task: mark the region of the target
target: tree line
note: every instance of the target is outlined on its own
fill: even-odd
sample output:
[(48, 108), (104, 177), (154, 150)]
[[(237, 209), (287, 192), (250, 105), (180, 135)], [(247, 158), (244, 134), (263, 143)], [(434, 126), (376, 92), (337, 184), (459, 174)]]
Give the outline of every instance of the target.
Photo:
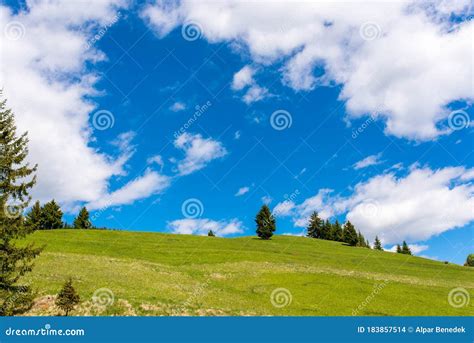
[[(315, 210), (310, 216), (306, 236), (312, 238), (335, 241), (342, 242), (352, 246), (371, 248), (369, 241), (364, 236), (359, 229), (357, 232), (354, 226), (349, 220), (342, 226), (337, 219), (332, 224), (329, 219), (323, 220)], [(262, 239), (267, 240), (271, 238), (276, 230), (276, 220), (270, 209), (267, 205), (263, 205), (257, 214), (255, 221), (257, 225), (256, 235)], [(395, 252), (405, 254), (412, 254), (410, 249), (405, 241), (403, 241), (402, 247), (398, 244)], [(380, 239), (376, 235), (372, 249), (384, 251)]]
[(41, 230), (48, 230), (68, 228), (81, 229), (89, 229), (94, 228), (90, 219), (89, 213), (86, 207), (82, 207), (82, 208), (74, 220), (72, 226), (66, 222), (63, 221), (63, 212), (58, 204), (57, 204), (54, 199), (41, 206), (40, 201), (36, 201), (25, 217), (25, 225), (30, 231)]

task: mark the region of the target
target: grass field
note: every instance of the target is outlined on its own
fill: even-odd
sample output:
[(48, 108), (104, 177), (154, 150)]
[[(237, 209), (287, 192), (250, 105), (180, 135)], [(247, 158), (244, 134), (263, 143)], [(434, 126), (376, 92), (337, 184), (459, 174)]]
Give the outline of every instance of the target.
[[(39, 295), (30, 315), (57, 315), (53, 295), (57, 294), (66, 278), (71, 276), (82, 300), (81, 304), (73, 314), (78, 315), (299, 315), (304, 316), (355, 315), (474, 315), (473, 300), (459, 308), (451, 306), (448, 301), (448, 294), (452, 289), (460, 287), (474, 294), (474, 269), (411, 256), (351, 247), (335, 242), (298, 237), (276, 236), (268, 242), (253, 237), (227, 238), (97, 230), (55, 230), (36, 232), (28, 239), (46, 247), (28, 278)], [(92, 300), (94, 291), (97, 297)]]

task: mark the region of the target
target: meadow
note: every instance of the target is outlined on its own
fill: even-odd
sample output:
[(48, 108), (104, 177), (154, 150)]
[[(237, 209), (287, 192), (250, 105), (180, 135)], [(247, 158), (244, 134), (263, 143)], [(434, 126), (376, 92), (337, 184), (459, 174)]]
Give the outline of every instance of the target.
[(413, 256), (348, 246), (342, 243), (309, 238), (276, 235), (267, 241), (252, 237), (226, 238), (104, 230), (37, 230), (28, 240), (45, 247), (27, 279), (37, 292), (36, 303), (28, 315), (57, 315), (59, 311), (54, 305), (54, 298), (67, 278), (72, 277), (74, 286), (81, 298), (81, 303), (71, 315), (131, 315), (212, 316), (216, 315), (259, 316), (275, 315), (282, 316), (301, 316), (400, 315), (409, 316), (474, 315), (474, 305), (472, 301), (461, 307), (451, 306), (448, 300), (449, 291), (460, 287), (474, 294), (474, 269)]

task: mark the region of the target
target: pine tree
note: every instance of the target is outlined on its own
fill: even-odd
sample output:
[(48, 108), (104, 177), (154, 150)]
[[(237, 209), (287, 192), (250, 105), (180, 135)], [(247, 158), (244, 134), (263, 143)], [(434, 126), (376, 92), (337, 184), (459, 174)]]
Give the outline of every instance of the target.
[(73, 223), (73, 227), (76, 229), (87, 229), (92, 228), (92, 224), (90, 220), (89, 213), (86, 208), (87, 207), (83, 207), (80, 211), (78, 215), (75, 219)]
[(367, 248), (371, 249), (371, 247), (368, 239), (366, 239), (365, 246)]
[(331, 238), (331, 224), (328, 219), (326, 219), (323, 224), (321, 230), (320, 237), (321, 239), (330, 240)]
[(412, 253), (410, 249), (405, 241), (403, 241), (401, 251), (402, 254), (405, 254), (412, 255)]
[(265, 240), (272, 238), (273, 233), (276, 229), (276, 224), (275, 219), (267, 205), (263, 205), (257, 215), (255, 220), (257, 225), (257, 229), (256, 232), (259, 237)]
[(317, 212), (316, 211), (311, 214), (309, 224), (307, 228), (307, 236), (313, 238), (321, 238), (321, 233), (323, 225), (323, 220), (319, 217)]
[(45, 230), (58, 229), (63, 228), (63, 223), (62, 219), (63, 213), (60, 208), (58, 204), (53, 200), (44, 205), (42, 209), (41, 222), (41, 229)]
[(402, 253), (402, 250), (400, 245), (398, 244), (397, 243), (396, 252), (398, 253)]
[(347, 221), (344, 226), (343, 231), (343, 238), (344, 242), (352, 246), (356, 246), (358, 242), (358, 236), (356, 231), (354, 227), (350, 221)]
[(340, 224), (337, 219), (336, 219), (335, 223), (332, 225), (331, 234), (331, 239), (335, 241), (343, 241), (343, 233), (342, 228)]
[(13, 112), (6, 108), (6, 100), (1, 100), (0, 105), (0, 315), (2, 316), (18, 314), (24, 312), (31, 306), (33, 297), (30, 287), (20, 283), (22, 277), (32, 269), (34, 259), (41, 252), (41, 248), (36, 247), (32, 244), (18, 246), (15, 242), (32, 232), (24, 224), (24, 219), (21, 211), (28, 206), (30, 200), (29, 191), (34, 185), (36, 181), (35, 173), (38, 166), (31, 167), (25, 160), (28, 154), (28, 143), (27, 132), (18, 137)]
[(208, 236), (211, 237), (215, 237), (215, 235), (213, 231), (211, 230), (208, 231)]
[(68, 316), (69, 312), (73, 310), (76, 305), (80, 302), (80, 298), (74, 288), (72, 284), (72, 280), (70, 277), (66, 282), (61, 290), (58, 295), (55, 303), (59, 308), (65, 312), (65, 316)]
[(375, 238), (374, 245), (374, 249), (377, 250), (383, 251), (382, 244), (381, 246), (381, 241), (379, 239), (377, 235)]
[(39, 201), (36, 201), (29, 212), (25, 217), (25, 226), (31, 230), (32, 231), (38, 230), (42, 227), (40, 227), (41, 217), (41, 206)]
[(358, 231), (358, 239), (357, 246), (364, 247), (366, 246), (365, 238), (364, 237), (360, 231)]

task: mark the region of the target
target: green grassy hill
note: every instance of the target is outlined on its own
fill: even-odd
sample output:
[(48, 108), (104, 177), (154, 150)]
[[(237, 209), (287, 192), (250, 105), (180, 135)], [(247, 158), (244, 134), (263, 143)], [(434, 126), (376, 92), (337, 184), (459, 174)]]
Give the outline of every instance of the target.
[[(38, 294), (37, 302), (30, 313), (34, 315), (57, 314), (52, 295), (56, 295), (67, 277), (73, 277), (75, 286), (83, 300), (75, 315), (317, 315), (474, 315), (474, 301), (458, 309), (448, 304), (448, 294), (453, 288), (461, 287), (474, 294), (474, 269), (411, 256), (351, 247), (335, 242), (288, 236), (275, 236), (268, 242), (253, 237), (223, 238), (151, 233), (96, 230), (55, 230), (35, 232), (28, 240), (47, 246), (36, 262), (34, 270), (28, 277)], [(94, 292), (102, 288), (110, 290), (115, 298), (112, 305), (106, 290), (98, 291), (102, 296), (91, 300)]]

